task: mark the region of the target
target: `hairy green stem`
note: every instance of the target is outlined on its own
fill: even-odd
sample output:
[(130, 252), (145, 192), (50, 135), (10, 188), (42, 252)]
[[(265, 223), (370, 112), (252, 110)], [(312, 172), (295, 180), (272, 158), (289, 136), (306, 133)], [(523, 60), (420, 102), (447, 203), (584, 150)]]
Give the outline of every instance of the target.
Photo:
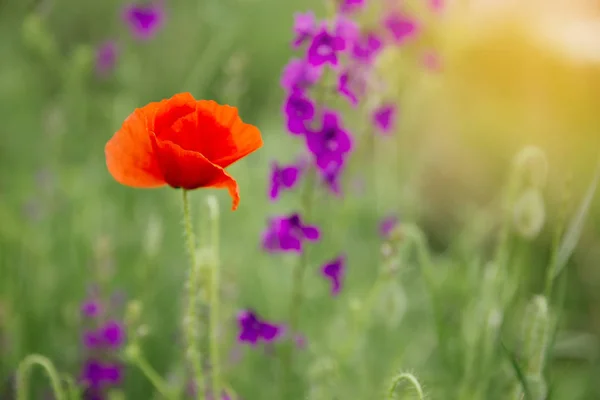
[(190, 260), (190, 275), (188, 285), (188, 305), (184, 328), (187, 341), (187, 349), (186, 354), (192, 367), (196, 388), (197, 396), (197, 400), (203, 400), (205, 396), (204, 383), (204, 376), (202, 366), (201, 354), (198, 347), (196, 325), (199, 318), (196, 310), (198, 299), (197, 293), (199, 289), (199, 265), (196, 258), (196, 241), (193, 229), (188, 196), (188, 190), (182, 190), (183, 212), (185, 229), (185, 233)]
[(387, 394), (387, 400), (393, 400), (395, 397), (395, 393), (398, 386), (401, 382), (406, 381), (411, 384), (417, 393), (419, 400), (424, 400), (425, 396), (422, 388), (416, 377), (412, 374), (408, 373), (400, 373), (394, 378)]
[[(308, 264), (308, 252), (305, 247), (300, 256), (293, 272), (292, 289), (292, 295), (289, 314), (290, 328), (291, 335), (297, 330), (301, 308), (303, 301), (303, 286), (305, 271)], [(302, 199), (302, 207), (304, 214), (304, 218), (309, 219), (311, 215), (313, 194), (316, 181), (316, 171), (313, 166), (309, 171)], [(290, 340), (283, 354), (283, 360), (284, 377), (283, 381), (284, 393), (284, 398), (287, 398), (287, 387), (292, 374), (293, 356), (293, 340)]]
[(143, 355), (137, 345), (138, 344), (133, 344), (128, 353), (128, 358), (130, 362), (137, 367), (150, 382), (156, 390), (163, 398), (171, 400), (176, 400), (177, 396), (169, 389), (168, 385), (160, 375), (150, 364)]
[(219, 292), (220, 284), (219, 242), (219, 216), (218, 203), (214, 197), (209, 197), (208, 201), (211, 227), (211, 245), (212, 251), (211, 258), (210, 303), (209, 321), (210, 329), (209, 341), (210, 351), (212, 387), (213, 397), (218, 400), (222, 390), (219, 344), (218, 342), (219, 330), (220, 300)]
[(53, 393), (56, 400), (68, 400), (62, 386), (60, 377), (52, 363), (49, 359), (41, 355), (35, 354), (31, 354), (24, 359), (19, 365), (16, 374), (16, 388), (17, 400), (29, 400), (29, 389), (28, 391), (29, 372), (33, 366), (38, 365), (44, 369), (50, 381)]

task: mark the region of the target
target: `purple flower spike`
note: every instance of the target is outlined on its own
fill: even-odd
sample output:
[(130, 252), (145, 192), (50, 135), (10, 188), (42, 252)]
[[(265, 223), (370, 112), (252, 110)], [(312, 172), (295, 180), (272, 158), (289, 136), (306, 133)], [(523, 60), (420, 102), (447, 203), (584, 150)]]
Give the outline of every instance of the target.
[(329, 33), (326, 28), (322, 28), (314, 37), (308, 50), (307, 58), (310, 65), (317, 67), (326, 64), (330, 64), (333, 66), (338, 66), (338, 53), (344, 50), (345, 46), (345, 42), (344, 38)]
[(123, 326), (118, 322), (113, 320), (108, 322), (102, 327), (101, 331), (101, 335), (103, 340), (106, 345), (113, 348), (117, 348), (121, 346), (125, 339), (125, 331)]
[(362, 36), (355, 42), (352, 50), (352, 54), (355, 59), (362, 62), (366, 64), (372, 64), (372, 63), (377, 55), (383, 48), (383, 42), (376, 34), (372, 33), (368, 33)]
[(384, 238), (388, 238), (389, 237), (391, 233), (397, 225), (399, 221), (397, 216), (388, 216), (382, 220), (379, 226), (379, 231), (380, 235)]
[(293, 28), (296, 36), (293, 42), (293, 47), (297, 48), (313, 38), (318, 28), (317, 23), (315, 16), (313, 12), (310, 11), (305, 13), (296, 13), (294, 16), (294, 26)]
[(238, 341), (248, 343), (253, 346), (257, 344), (261, 340), (266, 343), (270, 343), (280, 336), (281, 330), (279, 326), (260, 319), (256, 313), (252, 310), (244, 310), (237, 317), (239, 328)]
[(300, 91), (293, 91), (288, 97), (283, 109), (287, 119), (287, 127), (289, 132), (298, 135), (306, 134), (306, 123), (311, 121), (315, 112), (315, 106), (313, 102)]
[(345, 257), (346, 256), (342, 255), (337, 258), (325, 264), (321, 269), (321, 271), (324, 277), (330, 280), (331, 284), (331, 294), (334, 296), (338, 295), (341, 290), (342, 283), (343, 277), (345, 270)]
[(300, 91), (308, 88), (317, 82), (320, 78), (322, 74), (322, 69), (313, 67), (312, 65), (308, 64), (306, 60), (296, 59), (292, 59), (286, 66), (284, 69), (281, 80), (281, 86), (286, 90), (290, 92), (296, 90)]
[(345, 13), (350, 13), (358, 10), (364, 7), (365, 6), (366, 0), (342, 0), (340, 6), (340, 12)]
[(162, 25), (164, 18), (164, 9), (161, 1), (151, 4), (130, 4), (124, 9), (123, 18), (129, 27), (132, 34), (136, 39), (143, 40), (151, 39)]
[(300, 167), (296, 165), (281, 166), (276, 162), (272, 162), (270, 191), (269, 195), (271, 200), (276, 200), (279, 196), (280, 190), (283, 189), (288, 190), (294, 188), (297, 182), (301, 172)]
[(97, 75), (102, 76), (106, 76), (113, 70), (117, 60), (118, 52), (117, 46), (115, 42), (111, 41), (106, 41), (99, 46), (96, 51), (96, 71)]
[(342, 128), (340, 116), (335, 111), (326, 110), (323, 114), (322, 126), (320, 130), (308, 132), (306, 136), (308, 150), (315, 156), (317, 165), (321, 169), (325, 171), (329, 168), (331, 164), (339, 165), (343, 163), (344, 156), (352, 150), (352, 143), (351, 136)]
[(267, 228), (263, 236), (262, 246), (265, 250), (271, 252), (302, 252), (302, 245), (304, 241), (319, 241), (320, 233), (317, 227), (303, 224), (298, 214), (293, 214), (288, 217), (277, 217), (270, 220)]
[(89, 318), (95, 318), (99, 316), (102, 310), (102, 308), (101, 303), (97, 300), (91, 300), (91, 299), (84, 302), (81, 307), (81, 311), (83, 316)]
[(345, 71), (339, 76), (338, 81), (338, 92), (349, 100), (351, 105), (354, 106), (358, 105), (358, 98), (351, 86), (352, 83), (350, 77), (350, 71)]
[(417, 33), (418, 29), (418, 25), (416, 21), (404, 15), (400, 14), (393, 14), (384, 19), (384, 24), (387, 29), (391, 34), (393, 38), (395, 43), (398, 45), (404, 44), (407, 40), (411, 38)]
[(394, 128), (396, 117), (396, 107), (391, 104), (384, 104), (375, 110), (373, 114), (373, 121), (377, 129), (381, 131), (382, 133), (389, 134)]

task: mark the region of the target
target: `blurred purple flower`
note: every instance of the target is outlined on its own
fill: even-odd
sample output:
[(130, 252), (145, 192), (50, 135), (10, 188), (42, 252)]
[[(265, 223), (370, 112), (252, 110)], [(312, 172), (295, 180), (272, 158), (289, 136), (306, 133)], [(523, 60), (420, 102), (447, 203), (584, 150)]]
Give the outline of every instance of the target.
[(314, 13), (311, 11), (304, 13), (296, 13), (294, 16), (294, 24), (293, 29), (296, 35), (293, 42), (293, 47), (298, 48), (307, 41), (311, 40), (314, 36), (318, 28), (316, 19)]
[(81, 312), (84, 317), (91, 318), (95, 318), (99, 316), (102, 311), (102, 306), (100, 302), (100, 301), (91, 299), (84, 302), (81, 307)]
[(284, 113), (286, 117), (288, 131), (293, 134), (301, 135), (306, 133), (306, 123), (310, 121), (313, 117), (315, 112), (315, 106), (312, 100), (299, 91), (297, 90), (289, 94), (284, 106)]
[(259, 318), (257, 314), (252, 310), (243, 310), (237, 317), (239, 329), (238, 341), (248, 343), (253, 346), (257, 344), (261, 340), (266, 343), (272, 342), (280, 335), (281, 331), (280, 326), (268, 322)]
[(281, 85), (286, 91), (303, 90), (311, 86), (318, 81), (322, 74), (322, 69), (314, 67), (305, 60), (301, 59), (293, 59), (285, 66), (281, 79)]
[(408, 17), (402, 14), (398, 13), (394, 13), (385, 18), (384, 25), (391, 34), (395, 43), (398, 45), (403, 44), (417, 33), (418, 29), (418, 25), (415, 20)]
[(351, 48), (354, 44), (359, 38), (361, 33), (360, 28), (356, 22), (349, 18), (342, 16), (337, 16), (335, 23), (335, 27), (334, 29), (336, 37), (342, 39), (343, 47), (339, 50), (342, 51)]
[(374, 33), (370, 32), (360, 36), (354, 43), (352, 50), (352, 54), (355, 59), (362, 62), (367, 64), (371, 64), (376, 56), (383, 48), (383, 41)]
[(345, 270), (345, 257), (346, 256), (342, 255), (337, 258), (329, 262), (322, 266), (321, 271), (324, 277), (330, 280), (331, 284), (331, 294), (334, 296), (338, 295), (341, 290), (343, 277)]
[(383, 133), (389, 134), (394, 128), (397, 113), (395, 105), (391, 104), (384, 104), (379, 107), (373, 112), (373, 122), (376, 128)]
[(162, 2), (156, 2), (149, 4), (131, 4), (125, 7), (123, 14), (123, 18), (129, 27), (132, 34), (136, 39), (143, 40), (151, 39), (162, 25), (164, 20), (164, 8)]
[(341, 122), (341, 117), (335, 111), (325, 110), (322, 119), (322, 125), (320, 130), (307, 132), (306, 137), (308, 150), (315, 156), (317, 166), (323, 170), (327, 170), (331, 164), (339, 165), (343, 163), (344, 156), (352, 150), (352, 140), (350, 134), (343, 129)]
[(83, 343), (86, 348), (91, 349), (95, 349), (101, 347), (103, 343), (103, 341), (101, 337), (96, 331), (91, 330), (83, 333)]
[(118, 51), (117, 44), (113, 41), (106, 41), (98, 46), (96, 50), (96, 60), (95, 64), (96, 72), (99, 76), (105, 76), (109, 74), (114, 68), (117, 60), (118, 55)]
[(294, 164), (291, 165), (281, 166), (276, 162), (272, 162), (271, 167), (271, 179), (269, 195), (271, 200), (276, 200), (279, 196), (281, 189), (289, 190), (295, 187), (301, 173), (301, 170), (299, 166)]
[(101, 329), (101, 335), (104, 342), (108, 347), (116, 348), (120, 347), (123, 343), (125, 339), (125, 330), (122, 324), (114, 320), (110, 320)]
[(350, 71), (346, 70), (339, 76), (338, 81), (338, 85), (337, 89), (340, 94), (344, 97), (348, 99), (351, 105), (354, 106), (358, 105), (358, 98), (354, 91), (351, 87)]
[(118, 385), (122, 380), (123, 370), (121, 364), (102, 363), (101, 361), (94, 359), (88, 359), (84, 365), (80, 379), (86, 384), (89, 389), (92, 389), (91, 396), (100, 396), (96, 389), (101, 389), (105, 384), (114, 385)]
[(397, 216), (388, 216), (382, 220), (379, 226), (379, 231), (380, 235), (384, 238), (388, 238), (391, 233), (395, 228), (397, 225), (399, 221)]
[(333, 66), (337, 66), (339, 61), (338, 58), (338, 53), (344, 50), (345, 46), (345, 39), (335, 34), (330, 34), (324, 26), (314, 37), (307, 52), (307, 59), (310, 65), (317, 67), (326, 64), (330, 64)]
[(340, 6), (340, 12), (344, 13), (348, 13), (356, 11), (364, 7), (366, 2), (366, 0), (341, 0)]
[(292, 214), (288, 217), (277, 217), (270, 219), (268, 226), (263, 235), (262, 245), (265, 250), (271, 252), (302, 252), (302, 247), (303, 241), (316, 241), (320, 238), (320, 233), (318, 228), (314, 226), (304, 224), (301, 220), (299, 214)]
[(322, 175), (323, 182), (329, 191), (338, 196), (341, 194), (341, 190), (340, 186), (339, 179), (343, 170), (344, 163), (343, 160), (339, 162), (332, 162), (324, 169), (320, 169), (321, 177)]

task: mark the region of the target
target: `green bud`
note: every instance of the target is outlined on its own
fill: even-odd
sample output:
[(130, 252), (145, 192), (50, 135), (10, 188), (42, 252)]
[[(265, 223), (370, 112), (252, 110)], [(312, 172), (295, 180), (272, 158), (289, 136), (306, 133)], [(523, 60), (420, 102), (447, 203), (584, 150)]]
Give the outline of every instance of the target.
[(525, 191), (517, 200), (514, 206), (513, 213), (514, 225), (517, 232), (526, 239), (533, 239), (538, 235), (543, 227), (545, 220), (545, 207), (543, 197), (539, 190), (535, 188), (532, 188)]

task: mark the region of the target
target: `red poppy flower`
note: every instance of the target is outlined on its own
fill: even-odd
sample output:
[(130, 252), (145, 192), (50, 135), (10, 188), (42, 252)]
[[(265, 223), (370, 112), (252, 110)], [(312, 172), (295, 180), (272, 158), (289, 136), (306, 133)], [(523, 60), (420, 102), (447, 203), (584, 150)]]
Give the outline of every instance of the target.
[(154, 102), (135, 110), (125, 121), (122, 126), (107, 143), (105, 149), (107, 167), (114, 179), (120, 183), (131, 187), (150, 188), (167, 185), (188, 190), (199, 188), (226, 188), (231, 196), (233, 203), (232, 210), (236, 209), (239, 203), (239, 191), (237, 182), (223, 169), (261, 147), (263, 143), (260, 132), (255, 126), (243, 122), (239, 116), (236, 108), (226, 105), (220, 105), (210, 100), (196, 100), (190, 93), (182, 93), (158, 102)]

